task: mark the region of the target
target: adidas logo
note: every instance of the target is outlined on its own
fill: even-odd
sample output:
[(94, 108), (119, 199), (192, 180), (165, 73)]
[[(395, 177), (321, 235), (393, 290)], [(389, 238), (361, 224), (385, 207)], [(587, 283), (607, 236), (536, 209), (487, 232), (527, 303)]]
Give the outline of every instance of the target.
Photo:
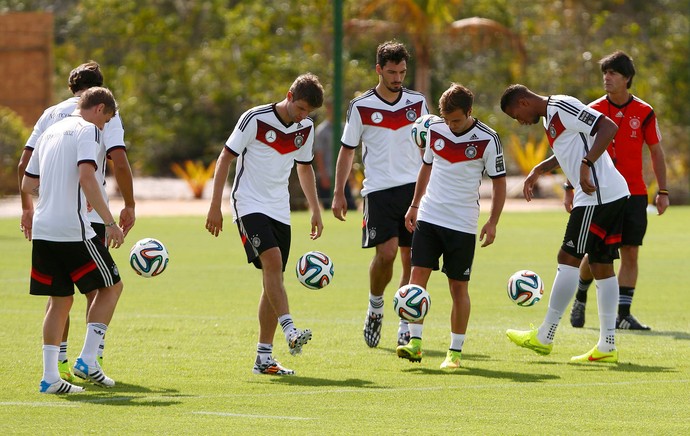
[(619, 111), (616, 115), (617, 118), (621, 118), (625, 116), (624, 115), (623, 112)]
[(574, 241), (570, 240), (566, 243), (566, 247), (567, 246), (571, 248), (574, 248), (575, 247), (573, 242)]
[(470, 139), (471, 140), (475, 140), (479, 139), (477, 135), (475, 134), (473, 134)]
[(467, 268), (463, 274), (464, 275), (470, 275), (470, 268)]
[(405, 104), (408, 105), (408, 104), (412, 104), (412, 101), (408, 100), (410, 99), (407, 99)]

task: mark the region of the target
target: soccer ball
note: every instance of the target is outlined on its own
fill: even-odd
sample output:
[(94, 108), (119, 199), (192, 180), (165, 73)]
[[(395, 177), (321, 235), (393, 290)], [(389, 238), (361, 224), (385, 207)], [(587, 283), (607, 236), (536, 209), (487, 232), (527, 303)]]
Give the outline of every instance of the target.
[(544, 287), (542, 279), (535, 272), (528, 270), (520, 270), (513, 274), (508, 281), (507, 289), (507, 293), (510, 300), (519, 306), (525, 307), (534, 305), (539, 302), (543, 295), (544, 291)]
[(326, 286), (332, 281), (334, 273), (334, 265), (330, 258), (324, 253), (317, 251), (309, 251), (300, 257), (296, 265), (296, 275), (301, 284), (310, 289), (315, 290), (320, 289)]
[(414, 142), (419, 148), (426, 148), (426, 138), (428, 133), (428, 129), (431, 123), (443, 120), (436, 115), (431, 114), (427, 114), (420, 117), (416, 119), (411, 130), (411, 135)]
[(412, 322), (421, 321), (426, 315), (430, 307), (431, 301), (429, 293), (423, 287), (412, 284), (408, 284), (397, 290), (393, 302), (395, 312), (400, 318)]
[(136, 242), (130, 251), (130, 264), (132, 268), (137, 274), (147, 278), (159, 275), (166, 269), (169, 260), (169, 256), (166, 247), (159, 241), (152, 238), (145, 238)]

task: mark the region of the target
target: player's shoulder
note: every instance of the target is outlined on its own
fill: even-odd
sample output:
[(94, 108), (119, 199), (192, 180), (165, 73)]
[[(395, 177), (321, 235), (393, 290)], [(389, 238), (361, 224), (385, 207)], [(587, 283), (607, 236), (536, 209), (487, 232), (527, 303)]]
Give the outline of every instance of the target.
[(365, 103), (368, 99), (375, 97), (375, 90), (372, 88), (362, 93), (351, 100), (350, 105), (351, 106), (353, 106)]
[(240, 121), (238, 127), (240, 130), (244, 130), (251, 122), (255, 122), (259, 119), (263, 117), (270, 116), (274, 116), (274, 104), (265, 104), (250, 108), (240, 117)]
[(653, 107), (648, 103), (642, 99), (634, 95), (632, 95), (632, 99), (630, 103), (630, 104), (635, 105), (642, 108), (650, 110), (653, 110)]
[(583, 103), (578, 99), (572, 96), (566, 95), (551, 95), (548, 100), (547, 106), (549, 109), (563, 113), (566, 113), (573, 116), (577, 116), (585, 107)]
[(498, 135), (496, 131), (488, 125), (483, 122), (480, 120), (476, 119), (476, 122), (473, 128), (496, 139), (498, 138)]
[(422, 100), (426, 101), (426, 98), (423, 93), (416, 91), (403, 87), (402, 89), (402, 93), (408, 97), (415, 98), (415, 99)]

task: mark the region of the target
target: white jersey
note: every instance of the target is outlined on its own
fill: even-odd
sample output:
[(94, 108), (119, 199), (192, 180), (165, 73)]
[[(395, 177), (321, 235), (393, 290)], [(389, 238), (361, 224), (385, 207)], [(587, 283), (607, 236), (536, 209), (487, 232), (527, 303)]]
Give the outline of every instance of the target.
[(252, 108), (242, 115), (225, 145), (229, 151), (238, 156), (234, 181), (231, 194), (231, 202), (234, 220), (252, 213), (261, 213), (285, 224), (290, 224), (290, 208), (288, 184), (290, 174), (295, 162), (309, 164), (313, 161), (314, 126), (311, 118), (306, 118), (299, 123), (284, 124), (279, 117), (273, 104)]
[(345, 125), (341, 141), (343, 146), (354, 149), (362, 143), (362, 161), (364, 165), (364, 180), (361, 195), (365, 196), (369, 193), (416, 182), (418, 171), (421, 165), (421, 154), (411, 137), (411, 126), (418, 117), (429, 113), (425, 98), (422, 94), (403, 88), (398, 99), (394, 102), (388, 102), (379, 96), (373, 88), (350, 102)]
[[(97, 162), (99, 167), (96, 176), (107, 205), (108, 201), (106, 190), (105, 174), (106, 168), (106, 157), (112, 150), (120, 148), (125, 149), (124, 134), (124, 130), (122, 121), (118, 111), (115, 116), (106, 124), (102, 132), (104, 148), (99, 154)], [(31, 135), (27, 141), (25, 149), (33, 150), (40, 137), (47, 128), (59, 121), (71, 115), (76, 109), (80, 98), (75, 96), (45, 110), (35, 125)], [(99, 223), (103, 224), (103, 220), (93, 209), (88, 215), (91, 222)]]
[(470, 128), (458, 134), (453, 133), (444, 122), (431, 123), (427, 136), (427, 145), (423, 158), (424, 164), (433, 165), (426, 191), (420, 203), (417, 219), (423, 221), (450, 229), (472, 234), (476, 234), (479, 214), (479, 188), (485, 171), (490, 178), (505, 177), (506, 173), (502, 146), (498, 134), (480, 120), (476, 120)]
[(585, 105), (574, 97), (562, 95), (554, 95), (549, 97), (547, 107), (547, 113), (543, 122), (549, 142), (561, 168), (575, 189), (573, 207), (605, 204), (629, 195), (629, 191), (625, 180), (615, 167), (608, 153), (604, 152), (594, 163), (591, 173), (596, 190), (592, 195), (588, 195), (581, 190), (579, 177), (582, 160), (591, 148), (595, 137), (590, 133), (603, 114)]
[(31, 157), (25, 172), (26, 177), (39, 177), (39, 195), (33, 219), (32, 239), (62, 242), (75, 242), (90, 239), (97, 236), (86, 215), (86, 200), (79, 182), (79, 164), (93, 164), (98, 173), (98, 157), (103, 146), (101, 129), (77, 115), (68, 117), (51, 126), (46, 130), (35, 145), (35, 150)]

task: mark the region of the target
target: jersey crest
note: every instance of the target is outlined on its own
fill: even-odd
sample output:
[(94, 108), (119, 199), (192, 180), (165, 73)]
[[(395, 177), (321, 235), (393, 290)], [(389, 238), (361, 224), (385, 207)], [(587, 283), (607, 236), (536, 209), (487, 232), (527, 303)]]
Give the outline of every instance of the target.
[(311, 126), (290, 133), (286, 133), (274, 128), (273, 126), (260, 120), (257, 120), (257, 129), (256, 140), (272, 148), (281, 154), (287, 154), (296, 151), (302, 147), (309, 135), (311, 130)]
[(364, 107), (357, 107), (363, 125), (367, 125), (396, 130), (409, 125), (413, 123), (418, 117), (422, 115), (422, 101), (415, 103), (394, 111), (383, 110), (378, 108)]
[(558, 113), (556, 113), (551, 119), (548, 124), (548, 127), (545, 129), (549, 143), (552, 148), (555, 141), (561, 134), (565, 129), (565, 127), (561, 121)]
[(475, 160), (483, 158), (484, 152), (490, 140), (479, 140), (457, 143), (450, 140), (437, 132), (431, 131), (431, 137), (430, 142), (435, 153), (440, 157), (452, 163)]

